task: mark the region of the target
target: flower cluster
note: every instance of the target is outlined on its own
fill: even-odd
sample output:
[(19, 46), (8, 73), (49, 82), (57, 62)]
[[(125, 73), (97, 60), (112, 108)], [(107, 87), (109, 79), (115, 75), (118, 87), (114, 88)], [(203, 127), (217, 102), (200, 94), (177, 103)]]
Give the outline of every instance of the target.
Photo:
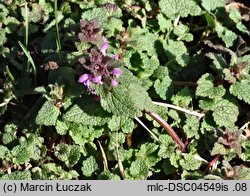
[(80, 61), (83, 65), (85, 69), (89, 70), (90, 73), (86, 73), (81, 76), (80, 77), (78, 81), (78, 82), (83, 83), (92, 94), (95, 94), (94, 90), (91, 87), (91, 83), (103, 85), (104, 83), (112, 87), (116, 87), (118, 84), (117, 78), (121, 77), (122, 72), (120, 68), (114, 63), (115, 59), (118, 59), (119, 55), (117, 54), (112, 57), (112, 58), (106, 55), (106, 52), (108, 47), (108, 43), (106, 38), (103, 38), (103, 43), (100, 49), (101, 50), (96, 49), (92, 49), (90, 53), (90, 57), (87, 59), (80, 59)]
[(85, 42), (89, 43), (96, 44), (102, 39), (100, 32), (101, 30), (99, 26), (99, 22), (98, 19), (94, 19), (90, 21), (82, 20), (80, 22), (80, 28), (81, 32), (78, 34), (78, 38), (79, 38), (81, 42)]

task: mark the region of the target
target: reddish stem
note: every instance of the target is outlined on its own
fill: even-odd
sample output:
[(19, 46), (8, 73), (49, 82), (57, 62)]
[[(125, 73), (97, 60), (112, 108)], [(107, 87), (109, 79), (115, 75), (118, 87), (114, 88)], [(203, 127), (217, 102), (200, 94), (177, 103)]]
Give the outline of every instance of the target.
[(206, 174), (210, 167), (211, 167), (218, 161), (221, 155), (219, 153), (207, 166), (204, 172), (205, 172)]
[(179, 137), (169, 124), (164, 120), (157, 114), (150, 112), (145, 112), (149, 115), (161, 125), (173, 139), (181, 148), (182, 152), (184, 152), (186, 147), (186, 146)]

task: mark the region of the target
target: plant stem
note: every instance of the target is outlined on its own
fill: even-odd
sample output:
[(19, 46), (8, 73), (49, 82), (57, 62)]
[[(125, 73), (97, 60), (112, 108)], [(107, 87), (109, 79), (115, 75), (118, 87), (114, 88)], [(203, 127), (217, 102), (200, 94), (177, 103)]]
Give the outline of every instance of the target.
[(165, 103), (157, 102), (153, 101), (153, 104), (166, 107), (167, 108), (171, 108), (176, 110), (181, 111), (188, 114), (196, 116), (200, 119), (205, 116), (205, 114), (196, 112), (197, 111), (193, 111), (183, 108), (182, 108), (178, 106), (173, 105)]
[(60, 64), (62, 64), (62, 60), (61, 49), (61, 45), (59, 32), (58, 21), (58, 3), (57, 5), (58, 1), (56, 0), (54, 2), (55, 17), (56, 33), (56, 37), (57, 51), (59, 56), (59, 60)]
[(159, 141), (159, 140), (152, 131), (147, 128), (145, 124), (144, 126), (144, 124), (139, 118), (135, 117), (135, 120), (140, 124), (141, 124), (142, 127), (145, 128), (152, 137), (154, 140)]
[(185, 145), (176, 133), (166, 121), (162, 119), (159, 115), (151, 112), (146, 112), (146, 113), (159, 123), (167, 132), (173, 139), (173, 140), (177, 142), (177, 143), (181, 148), (182, 152), (185, 152), (186, 145)]
[(8, 66), (6, 66), (5, 70), (6, 68), (6, 72), (11, 81), (14, 82), (15, 81), (14, 77), (10, 71)]
[(102, 154), (103, 160), (104, 170), (108, 170), (108, 163), (106, 155), (102, 146), (99, 140), (97, 140), (99, 146)]

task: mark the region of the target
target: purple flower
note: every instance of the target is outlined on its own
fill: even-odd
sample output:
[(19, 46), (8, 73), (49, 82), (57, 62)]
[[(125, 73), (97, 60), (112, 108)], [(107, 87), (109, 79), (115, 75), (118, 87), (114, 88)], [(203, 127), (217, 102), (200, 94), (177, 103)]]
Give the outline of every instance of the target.
[(94, 83), (99, 84), (103, 84), (102, 80), (102, 76), (96, 76), (98, 77), (94, 77), (92, 80)]
[(112, 74), (116, 76), (117, 77), (119, 77), (122, 73), (121, 69), (119, 68), (114, 68), (112, 72)]
[(119, 54), (115, 54), (115, 56), (114, 54), (112, 58), (115, 59), (119, 59)]
[(81, 20), (80, 23), (80, 28), (81, 32), (78, 35), (79, 38), (81, 42), (84, 42), (96, 44), (100, 41), (101, 37), (100, 30), (101, 32), (100, 26), (99, 28), (99, 23), (98, 19), (94, 19), (90, 21), (85, 20)]
[(114, 87), (118, 86), (118, 82), (116, 80), (112, 79), (111, 82), (111, 86)]
[(103, 43), (101, 47), (101, 51), (104, 56), (106, 56), (106, 52), (108, 47), (108, 43), (106, 38), (104, 36), (103, 41)]
[(79, 78), (78, 82), (81, 83), (83, 83), (90, 79), (91, 77), (91, 75), (89, 74), (84, 74)]

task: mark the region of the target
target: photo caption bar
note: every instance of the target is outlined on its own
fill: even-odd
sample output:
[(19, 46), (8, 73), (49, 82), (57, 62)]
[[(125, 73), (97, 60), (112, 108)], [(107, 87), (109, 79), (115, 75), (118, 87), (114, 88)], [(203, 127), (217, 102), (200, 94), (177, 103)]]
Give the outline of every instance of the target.
[(50, 180), (52, 181), (45, 180), (41, 180), (13, 181), (9, 180), (7, 181), (0, 181), (0, 195), (10, 195), (27, 196), (36, 194), (36, 196), (46, 194), (46, 196), (58, 195), (62, 196), (71, 194), (75, 196), (76, 195), (90, 195), (88, 196), (97, 195), (105, 195), (109, 194), (113, 195), (117, 194), (122, 195), (126, 195), (130, 194), (133, 195), (138, 194), (146, 196), (149, 195), (166, 195), (167, 193), (171, 193), (175, 195), (182, 195), (185, 191), (185, 196), (192, 195), (192, 196), (201, 194), (211, 196), (211, 193), (214, 193), (227, 196), (230, 193), (238, 193), (241, 195), (249, 195), (250, 191), (250, 181), (240, 181), (233, 180), (229, 181), (217, 180), (210, 181), (200, 180), (164, 180), (158, 181), (154, 180), (134, 181), (130, 180), (116, 181), (88, 180), (60, 180)]

